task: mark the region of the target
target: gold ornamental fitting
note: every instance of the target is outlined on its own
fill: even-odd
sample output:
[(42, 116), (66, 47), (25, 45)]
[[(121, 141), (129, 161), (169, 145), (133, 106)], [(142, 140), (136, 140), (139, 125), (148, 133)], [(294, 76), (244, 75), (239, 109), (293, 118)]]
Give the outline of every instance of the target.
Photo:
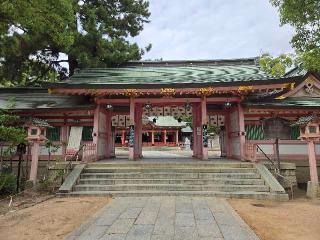
[(208, 88), (199, 88), (196, 94), (198, 96), (209, 96), (213, 94), (214, 92), (214, 88), (210, 87), (206, 87)]
[(48, 91), (49, 94), (52, 94), (56, 92), (54, 89), (49, 88)]
[(173, 88), (161, 88), (160, 94), (163, 96), (167, 97), (171, 97), (175, 95), (176, 93), (175, 89)]
[(253, 89), (253, 86), (239, 86), (238, 91), (249, 91)]
[(137, 89), (125, 89), (124, 91), (124, 95), (128, 97), (137, 97), (141, 94), (140, 93)]
[(86, 94), (94, 96), (97, 96), (99, 93), (100, 92), (96, 89), (88, 89), (86, 92)]

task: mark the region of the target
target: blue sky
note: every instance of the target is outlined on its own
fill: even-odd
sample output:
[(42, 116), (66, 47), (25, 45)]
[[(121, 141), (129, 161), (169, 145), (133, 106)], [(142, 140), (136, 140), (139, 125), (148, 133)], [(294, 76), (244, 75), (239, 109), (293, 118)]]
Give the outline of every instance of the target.
[(150, 0), (151, 22), (145, 25), (144, 29), (140, 35), (134, 39), (138, 43), (140, 47), (145, 47), (149, 42), (153, 45), (152, 50), (145, 55), (142, 59), (157, 59), (162, 58), (167, 60), (182, 59), (214, 59), (235, 58), (252, 57), (260, 55), (263, 52), (268, 52), (274, 55), (292, 51), (289, 43), (293, 33), (292, 27), (288, 26), (280, 27), (279, 17), (276, 9), (272, 7), (268, 0)]

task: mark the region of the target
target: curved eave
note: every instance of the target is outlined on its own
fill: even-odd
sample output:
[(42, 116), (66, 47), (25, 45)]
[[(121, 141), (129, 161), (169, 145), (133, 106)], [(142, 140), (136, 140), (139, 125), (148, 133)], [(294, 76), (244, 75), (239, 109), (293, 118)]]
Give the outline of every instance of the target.
[(118, 84), (112, 83), (111, 84), (105, 83), (98, 83), (100, 84), (92, 83), (93, 84), (58, 83), (49, 84), (45, 87), (52, 89), (62, 88), (75, 89), (120, 89), (129, 88), (127, 89), (133, 88), (137, 89), (166, 88), (191, 88), (214, 87), (225, 87), (236, 86), (234, 87), (245, 85), (265, 85), (289, 83), (303, 81), (304, 77), (302, 76), (294, 76), (296, 77), (282, 78), (276, 78), (260, 80), (247, 80), (243, 81), (221, 82), (207, 82), (199, 83), (179, 82), (157, 83), (159, 84), (153, 83), (141, 83), (137, 84), (117, 83)]
[(32, 109), (28, 108), (14, 109), (6, 109), (17, 113), (23, 112), (34, 113), (42, 112), (41, 113), (53, 112), (70, 111), (70, 112), (75, 111), (89, 110), (93, 110), (97, 107), (95, 105), (91, 105), (89, 106), (82, 106), (68, 107), (50, 108), (40, 108)]

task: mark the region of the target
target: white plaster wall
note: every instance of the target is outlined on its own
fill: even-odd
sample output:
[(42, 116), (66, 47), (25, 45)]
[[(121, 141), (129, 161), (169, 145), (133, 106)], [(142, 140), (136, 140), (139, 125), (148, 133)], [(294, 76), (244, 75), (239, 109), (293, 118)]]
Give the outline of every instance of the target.
[(273, 154), (273, 145), (271, 144), (258, 144), (261, 149), (267, 154)]
[(303, 154), (308, 155), (307, 144), (300, 144), (296, 145), (288, 144), (280, 144), (279, 146), (279, 150), (280, 154), (299, 154), (299, 155)]
[[(48, 151), (46, 147), (44, 146), (40, 146), (39, 151), (39, 155), (48, 155)], [(62, 155), (62, 147), (60, 147), (57, 151), (53, 153), (51, 151), (51, 155)]]
[[(307, 143), (302, 142), (298, 144), (288, 144), (282, 143), (284, 144), (279, 144), (279, 150), (280, 154), (291, 155), (289, 154), (307, 155), (308, 153), (308, 148)], [(266, 154), (273, 154), (273, 144), (259, 144), (259, 145)], [(316, 147), (316, 153), (320, 155), (320, 144), (316, 144), (315, 149)]]

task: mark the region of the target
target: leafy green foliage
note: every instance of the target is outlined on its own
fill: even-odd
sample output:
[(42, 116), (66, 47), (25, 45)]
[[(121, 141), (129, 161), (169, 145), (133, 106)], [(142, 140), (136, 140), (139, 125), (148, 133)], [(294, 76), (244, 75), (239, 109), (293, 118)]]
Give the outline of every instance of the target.
[(264, 54), (260, 57), (259, 61), (260, 67), (261, 65), (262, 70), (268, 73), (273, 76), (279, 77), (284, 75), (286, 73), (286, 69), (292, 66), (293, 62), (290, 56), (283, 54), (278, 57), (273, 57), (268, 54)]
[(16, 178), (13, 174), (9, 173), (0, 173), (0, 195), (6, 195), (14, 193), (16, 189)]
[(9, 144), (10, 145), (14, 145), (14, 146), (20, 143), (24, 143), (27, 135), (25, 130), (22, 126), (22, 122), (19, 116), (13, 114), (8, 111), (4, 110), (0, 110), (0, 142), (5, 142)]
[[(277, 76), (282, 72), (286, 65), (280, 66), (283, 62), (283, 58), (292, 58), (300, 66), (309, 71), (320, 72), (320, 0), (270, 0), (272, 5), (278, 8), (280, 16), (281, 25), (288, 24), (295, 28), (295, 34), (291, 40), (291, 43), (296, 53), (296, 56), (282, 55), (280, 57), (269, 60), (267, 59), (262, 61), (268, 72)], [(265, 63), (266, 60), (270, 63)]]
[(49, 192), (54, 192), (54, 191), (60, 184), (61, 183), (61, 179), (64, 177), (64, 173), (63, 169), (59, 169), (61, 170), (51, 171), (50, 170), (49, 174), (40, 179), (37, 188), (38, 191)]
[(149, 3), (144, 0), (32, 0), (25, 1), (16, 0), (1, 0), (0, 6), (0, 86), (12, 86), (16, 85), (25, 86), (38, 86), (45, 82), (54, 81), (58, 78), (64, 78), (67, 74), (67, 69), (60, 64), (65, 62), (69, 64), (70, 74), (73, 74), (75, 68), (82, 67), (114, 66), (130, 60), (139, 59), (144, 52), (150, 50), (151, 46), (147, 46), (145, 50), (139, 48), (137, 44), (131, 42), (127, 39), (137, 36), (142, 31), (144, 23), (148, 22), (150, 14), (148, 10)]

